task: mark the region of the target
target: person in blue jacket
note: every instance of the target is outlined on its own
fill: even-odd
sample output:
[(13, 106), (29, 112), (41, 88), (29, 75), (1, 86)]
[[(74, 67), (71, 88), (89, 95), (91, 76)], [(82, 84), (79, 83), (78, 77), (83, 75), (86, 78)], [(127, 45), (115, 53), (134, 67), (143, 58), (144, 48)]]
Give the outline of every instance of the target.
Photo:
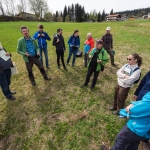
[(68, 41), (69, 49), (69, 54), (67, 60), (67, 64), (69, 64), (70, 59), (73, 53), (72, 67), (74, 67), (74, 65), (76, 58), (76, 54), (80, 46), (80, 45), (79, 30), (75, 30), (72, 36), (71, 35)]
[(39, 30), (34, 34), (33, 38), (38, 40), (38, 45), (40, 49), (40, 59), (43, 65), (42, 51), (43, 51), (45, 56), (46, 64), (47, 69), (49, 69), (48, 56), (47, 44), (46, 40), (50, 41), (51, 40), (49, 36), (46, 32), (44, 32), (43, 28), (44, 28), (42, 24), (39, 24), (38, 27)]
[[(143, 141), (150, 138), (150, 110), (149, 112), (150, 106), (150, 92), (147, 92), (142, 98), (140, 101), (132, 101), (130, 105), (125, 108), (127, 109), (122, 109), (120, 110), (120, 114), (122, 117), (126, 117), (130, 119), (128, 121), (127, 123), (121, 130), (118, 134), (115, 141), (114, 146), (110, 149), (113, 150), (138, 150), (138, 148), (140, 141)], [(107, 150), (106, 146), (102, 145), (101, 148), (101, 150)]]

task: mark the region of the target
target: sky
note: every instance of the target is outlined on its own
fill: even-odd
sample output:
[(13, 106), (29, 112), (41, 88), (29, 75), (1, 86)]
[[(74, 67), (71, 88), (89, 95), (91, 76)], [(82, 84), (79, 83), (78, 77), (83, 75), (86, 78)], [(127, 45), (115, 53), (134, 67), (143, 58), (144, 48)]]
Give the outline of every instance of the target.
[(90, 13), (92, 10), (96, 9), (97, 12), (102, 12), (104, 8), (106, 13), (110, 13), (110, 12), (112, 8), (114, 13), (115, 12), (127, 10), (131, 10), (141, 8), (145, 8), (150, 7), (150, 0), (47, 0), (47, 1), (50, 11), (54, 13), (58, 10), (59, 11), (63, 11), (65, 5), (70, 6), (71, 6), (72, 2), (74, 4), (78, 3), (82, 6), (84, 6), (85, 10), (85, 11)]

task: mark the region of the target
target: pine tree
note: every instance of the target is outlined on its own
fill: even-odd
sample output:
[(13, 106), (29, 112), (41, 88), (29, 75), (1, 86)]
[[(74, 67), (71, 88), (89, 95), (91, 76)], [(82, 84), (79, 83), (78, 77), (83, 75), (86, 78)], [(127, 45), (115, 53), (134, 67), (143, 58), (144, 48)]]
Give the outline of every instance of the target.
[(106, 17), (105, 10), (103, 10), (101, 18), (101, 21), (105, 21), (105, 15)]
[(110, 12), (110, 15), (114, 14), (113, 13), (113, 8)]
[(101, 13), (99, 11), (98, 16), (98, 22), (101, 22)]
[(65, 18), (67, 15), (67, 6), (65, 5), (63, 13), (63, 22), (65, 22)]

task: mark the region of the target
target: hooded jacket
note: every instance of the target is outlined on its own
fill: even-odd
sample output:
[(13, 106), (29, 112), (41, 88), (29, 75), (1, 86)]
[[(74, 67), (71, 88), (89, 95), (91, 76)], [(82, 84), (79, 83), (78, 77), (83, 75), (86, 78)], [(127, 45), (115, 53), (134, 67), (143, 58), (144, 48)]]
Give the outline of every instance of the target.
[(72, 50), (72, 46), (74, 46), (77, 50), (80, 46), (80, 40), (79, 36), (75, 37), (73, 34), (72, 37), (71, 35), (68, 41), (69, 49), (70, 50)]
[[(139, 136), (144, 137), (147, 139), (149, 139), (150, 137), (150, 110), (149, 112), (150, 108), (150, 92), (146, 93), (143, 97), (142, 100), (138, 101), (131, 102), (132, 105), (133, 103), (133, 107), (130, 108), (129, 119), (129, 121), (127, 123), (128, 128), (133, 132)], [(120, 115), (124, 116), (128, 116), (128, 114), (125, 109), (121, 109), (120, 111)]]
[(94, 42), (93, 38), (91, 38), (85, 41), (84, 49), (84, 53), (88, 53), (90, 50), (94, 48)]

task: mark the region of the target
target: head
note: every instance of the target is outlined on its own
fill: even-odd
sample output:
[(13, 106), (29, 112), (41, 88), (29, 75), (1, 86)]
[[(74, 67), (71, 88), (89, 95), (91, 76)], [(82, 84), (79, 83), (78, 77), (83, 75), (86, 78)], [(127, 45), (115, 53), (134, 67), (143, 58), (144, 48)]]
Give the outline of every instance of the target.
[(20, 31), (21, 29), (21, 33), (22, 33), (24, 37), (29, 37), (29, 29), (25, 26), (21, 26)]
[(91, 39), (92, 38), (92, 34), (90, 33), (87, 34), (87, 39)]
[(111, 30), (110, 26), (109, 28), (108, 26), (106, 29), (106, 34), (109, 34)]
[(79, 30), (75, 30), (73, 34), (76, 38), (79, 34)]
[(97, 40), (96, 43), (96, 47), (97, 49), (101, 49), (103, 46), (103, 40)]
[(62, 29), (60, 28), (57, 29), (57, 34), (60, 35), (62, 35)]
[(127, 59), (128, 63), (128, 64), (133, 65), (138, 64), (139, 68), (141, 66), (142, 62), (142, 56), (141, 58), (138, 54), (134, 53), (134, 54), (129, 55)]
[(39, 32), (43, 32), (43, 28), (44, 28), (42, 24), (39, 24), (38, 26)]

